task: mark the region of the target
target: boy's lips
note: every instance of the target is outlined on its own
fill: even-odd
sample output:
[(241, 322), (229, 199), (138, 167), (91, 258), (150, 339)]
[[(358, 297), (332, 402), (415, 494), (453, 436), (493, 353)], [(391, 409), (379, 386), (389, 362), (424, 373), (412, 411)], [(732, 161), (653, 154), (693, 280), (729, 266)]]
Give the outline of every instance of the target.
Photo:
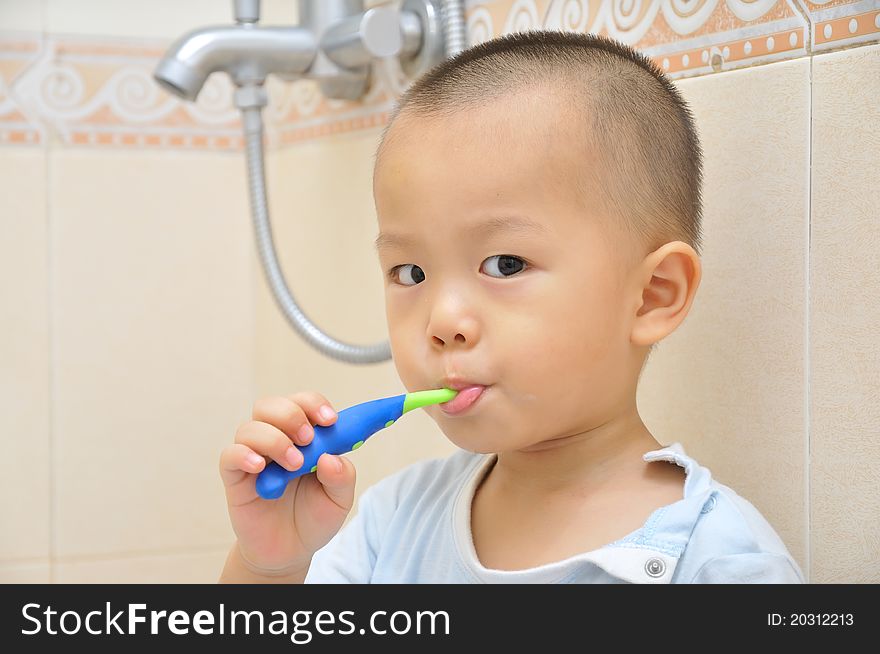
[(464, 412), (474, 405), (483, 394), (487, 387), (479, 384), (473, 384), (465, 386), (459, 384), (455, 384), (461, 388), (448, 387), (458, 391), (458, 394), (451, 400), (437, 405), (446, 413), (452, 415), (457, 415)]

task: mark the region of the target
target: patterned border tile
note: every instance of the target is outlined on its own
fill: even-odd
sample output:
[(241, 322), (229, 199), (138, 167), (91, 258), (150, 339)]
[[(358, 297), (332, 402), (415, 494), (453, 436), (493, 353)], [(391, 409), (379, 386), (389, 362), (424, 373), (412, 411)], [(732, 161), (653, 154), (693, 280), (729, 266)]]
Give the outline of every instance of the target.
[(791, 1), (769, 0), (668, 0), (649, 2), (618, 0), (602, 2), (583, 0), (526, 0), (496, 1), (474, 4), (467, 16), (472, 42), (484, 41), (504, 33), (530, 29), (558, 29), (599, 34), (619, 40), (643, 52), (654, 60), (673, 79), (709, 73), (806, 55), (807, 23), (801, 10)]
[[(166, 93), (152, 80), (152, 71), (169, 43), (0, 31), (0, 144), (126, 147), (195, 150), (238, 151), (243, 147), (239, 115), (232, 102), (233, 86), (226, 75), (216, 74), (210, 77), (196, 103), (182, 102)], [(466, 4), (468, 43), (476, 44), (503, 34), (534, 29), (558, 29), (601, 34), (615, 38), (646, 53), (674, 80), (880, 41), (880, 0), (603, 0), (469, 0)], [(359, 102), (327, 99), (311, 79), (286, 82), (271, 76), (267, 83), (271, 105), (264, 111), (268, 148), (280, 148), (308, 140), (385, 125), (394, 102), (409, 84), (395, 59), (374, 62), (369, 93)]]
[(15, 145), (41, 145), (45, 143), (46, 137), (36, 114), (31, 114), (23, 109), (15, 99), (10, 90), (14, 80), (30, 67), (37, 58), (40, 48), (38, 38), (22, 34), (0, 38), (0, 145), (8, 144)]
[(812, 27), (812, 52), (818, 52), (848, 46), (880, 41), (880, 1), (874, 0), (847, 1), (843, 0), (827, 0), (820, 2), (800, 0), (800, 4), (808, 14)]
[[(226, 74), (211, 75), (195, 103), (181, 102), (156, 85), (151, 73), (168, 45), (149, 42), (138, 44), (103, 39), (0, 33), (0, 143), (40, 144), (56, 141), (66, 146), (150, 147), (199, 150), (241, 150), (243, 145), (239, 112), (233, 105), (234, 87)], [(387, 71), (389, 62), (377, 62), (373, 69), (375, 81), (361, 103), (324, 98), (313, 80), (301, 79), (289, 84), (271, 76), (267, 83), (271, 103), (264, 112), (269, 149), (308, 139), (385, 124), (393, 101), (404, 89), (404, 80), (399, 70), (392, 80)]]

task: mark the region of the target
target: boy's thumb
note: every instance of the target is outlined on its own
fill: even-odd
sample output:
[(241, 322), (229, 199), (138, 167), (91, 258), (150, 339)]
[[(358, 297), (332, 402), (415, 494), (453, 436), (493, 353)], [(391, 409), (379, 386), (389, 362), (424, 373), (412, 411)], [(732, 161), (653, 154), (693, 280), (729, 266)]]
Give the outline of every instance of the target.
[(348, 511), (353, 505), (356, 477), (356, 471), (354, 465), (347, 457), (327, 454), (323, 454), (319, 459), (317, 469), (318, 480), (322, 485), (326, 494), (334, 503)]

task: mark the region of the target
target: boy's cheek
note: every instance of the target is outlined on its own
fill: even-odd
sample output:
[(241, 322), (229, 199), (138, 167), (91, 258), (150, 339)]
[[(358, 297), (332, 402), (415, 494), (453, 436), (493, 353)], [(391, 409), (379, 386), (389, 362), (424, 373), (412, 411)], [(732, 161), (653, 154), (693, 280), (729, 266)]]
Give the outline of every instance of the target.
[(446, 371), (440, 370), (431, 370), (426, 358), (424, 347), (420, 350), (414, 344), (403, 339), (397, 339), (390, 333), (390, 341), (393, 361), (399, 378), (407, 392), (415, 392), (432, 388), (434, 377), (443, 375)]

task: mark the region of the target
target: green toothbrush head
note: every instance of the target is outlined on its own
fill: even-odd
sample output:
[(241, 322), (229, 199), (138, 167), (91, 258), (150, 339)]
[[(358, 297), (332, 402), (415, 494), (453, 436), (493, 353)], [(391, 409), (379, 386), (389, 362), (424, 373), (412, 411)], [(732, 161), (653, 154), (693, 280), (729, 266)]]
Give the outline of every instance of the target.
[(446, 388), (443, 389), (429, 390), (415, 392), (406, 394), (402, 413), (404, 414), (411, 410), (425, 406), (447, 402), (455, 397), (458, 393), (458, 391)]

